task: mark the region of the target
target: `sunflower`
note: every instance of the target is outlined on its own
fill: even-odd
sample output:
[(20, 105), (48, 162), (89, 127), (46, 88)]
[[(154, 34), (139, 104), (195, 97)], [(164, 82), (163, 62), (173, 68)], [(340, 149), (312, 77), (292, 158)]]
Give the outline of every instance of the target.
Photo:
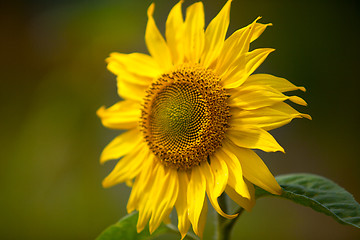
[(114, 159), (120, 159), (112, 171), (103, 181), (103, 187), (109, 187), (125, 181), (132, 189), (127, 208), (128, 213), (137, 210), (139, 214), (137, 229), (139, 233), (149, 223), (150, 234), (163, 222), (168, 223), (170, 213), (175, 206), (178, 218), (178, 227), (183, 239), (191, 224), (194, 232), (201, 238), (205, 224), (207, 211), (207, 199), (220, 215), (227, 218), (233, 218), (237, 216), (224, 213), (218, 202), (218, 197), (225, 192), (232, 200), (249, 212), (254, 205), (254, 184), (273, 194), (281, 194), (282, 190), (271, 173), (263, 162), (253, 150), (258, 149), (266, 152), (285, 151), (267, 131), (288, 124), (293, 118), (311, 117), (297, 111), (283, 101), (288, 100), (301, 105), (306, 105), (305, 101), (296, 96), (287, 96), (282, 93), (295, 90), (306, 90), (302, 87), (297, 87), (285, 79), (267, 74), (252, 74), (274, 49), (264, 48), (249, 51), (249, 44), (260, 36), (269, 24), (258, 23), (259, 18), (249, 25), (236, 31), (226, 39), (231, 1), (229, 0), (204, 31), (204, 12), (202, 2), (196, 2), (187, 8), (185, 21), (182, 14), (182, 0), (171, 9), (166, 22), (166, 41), (159, 31), (153, 18), (154, 3), (147, 10), (148, 19), (145, 36), (146, 45), (150, 54), (134, 53), (128, 54), (112, 53), (108, 59), (108, 69), (117, 76), (118, 94), (123, 100), (108, 108), (102, 107), (96, 112), (106, 128), (125, 130), (105, 147), (101, 155), (101, 163)]

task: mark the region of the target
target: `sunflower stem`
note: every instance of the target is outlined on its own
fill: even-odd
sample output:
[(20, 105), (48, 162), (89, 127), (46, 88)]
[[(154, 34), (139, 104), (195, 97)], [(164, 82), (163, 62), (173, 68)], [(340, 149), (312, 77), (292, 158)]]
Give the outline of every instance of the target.
[[(232, 219), (227, 219), (218, 214), (217, 215), (217, 222), (216, 235), (216, 240), (229, 240), (231, 237), (231, 231), (238, 218), (242, 213), (244, 209), (240, 207), (236, 212), (237, 214), (238, 212), (238, 216)], [(228, 212), (228, 198), (226, 194), (222, 194), (218, 199), (219, 204), (220, 206), (224, 212)]]

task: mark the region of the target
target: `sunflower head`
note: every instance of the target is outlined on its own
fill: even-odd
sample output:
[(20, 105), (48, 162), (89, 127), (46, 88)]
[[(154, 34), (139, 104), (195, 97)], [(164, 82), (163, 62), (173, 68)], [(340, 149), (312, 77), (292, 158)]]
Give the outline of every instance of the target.
[(183, 66), (179, 67), (174, 71), (161, 76), (151, 84), (145, 95), (141, 118), (141, 129), (144, 134), (144, 138), (147, 142), (151, 150), (166, 167), (171, 167), (180, 170), (188, 170), (204, 161), (220, 146), (224, 138), (230, 115), (227, 100), (229, 96), (219, 83), (219, 79), (210, 69), (206, 69), (196, 66)]
[(267, 131), (286, 124), (295, 118), (312, 118), (308, 115), (300, 113), (283, 101), (288, 100), (301, 105), (307, 105), (304, 100), (296, 96), (286, 96), (284, 92), (306, 89), (294, 85), (285, 79), (266, 74), (253, 73), (273, 50), (268, 48), (249, 50), (250, 43), (258, 38), (269, 24), (258, 23), (259, 18), (249, 25), (236, 31), (226, 40), (231, 1), (227, 2), (223, 8), (205, 29), (203, 5), (198, 1), (187, 8), (185, 20), (182, 14), (182, 0), (171, 9), (166, 22), (165, 40), (153, 20), (154, 3), (148, 9), (148, 22), (146, 27), (145, 40), (150, 54), (134, 53), (130, 54), (112, 53), (108, 59), (108, 69), (117, 76), (118, 95), (123, 99), (108, 109), (101, 107), (97, 112), (104, 126), (115, 129), (126, 130), (106, 146), (101, 156), (101, 162), (114, 159), (120, 159), (114, 169), (103, 181), (105, 188), (125, 181), (132, 189), (127, 208), (128, 212), (139, 211), (137, 228), (140, 233), (148, 222), (151, 233), (164, 221), (166, 222), (171, 211), (175, 206), (178, 217), (178, 227), (183, 239), (191, 224), (195, 233), (201, 237), (205, 224), (207, 208), (207, 198), (219, 214), (227, 218), (233, 218), (237, 215), (226, 214), (219, 206), (217, 198), (225, 192), (232, 200), (247, 210), (251, 210), (255, 202), (254, 195), (254, 184), (274, 194), (281, 194), (281, 188), (266, 166), (253, 150), (258, 149), (268, 152), (285, 151)]

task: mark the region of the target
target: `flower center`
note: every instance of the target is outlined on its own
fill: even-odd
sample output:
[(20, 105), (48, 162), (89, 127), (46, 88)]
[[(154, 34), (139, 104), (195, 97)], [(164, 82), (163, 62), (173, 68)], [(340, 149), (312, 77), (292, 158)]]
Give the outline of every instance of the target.
[(227, 92), (219, 85), (219, 79), (211, 70), (207, 70), (197, 66), (182, 66), (175, 71), (163, 75), (151, 84), (144, 99), (144, 103), (142, 111), (141, 124), (142, 131), (147, 142), (150, 148), (160, 161), (166, 166), (172, 167), (181, 170), (186, 170), (198, 165), (203, 161), (220, 146), (225, 134), (229, 117), (229, 107), (226, 101), (228, 97)]

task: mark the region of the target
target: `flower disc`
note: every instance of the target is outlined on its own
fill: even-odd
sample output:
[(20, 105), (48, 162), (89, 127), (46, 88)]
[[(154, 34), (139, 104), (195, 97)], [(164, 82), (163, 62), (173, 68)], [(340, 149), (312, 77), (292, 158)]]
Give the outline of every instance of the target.
[(228, 120), (230, 116), (227, 101), (228, 96), (225, 91), (219, 84), (219, 78), (211, 71), (195, 66), (192, 67), (184, 66), (168, 74), (164, 74), (151, 85), (144, 100), (141, 125), (145, 138), (150, 148), (160, 161), (167, 166), (182, 170), (186, 170), (198, 165), (203, 161), (207, 161), (207, 156), (213, 152), (221, 145), (221, 142), (224, 138)]

